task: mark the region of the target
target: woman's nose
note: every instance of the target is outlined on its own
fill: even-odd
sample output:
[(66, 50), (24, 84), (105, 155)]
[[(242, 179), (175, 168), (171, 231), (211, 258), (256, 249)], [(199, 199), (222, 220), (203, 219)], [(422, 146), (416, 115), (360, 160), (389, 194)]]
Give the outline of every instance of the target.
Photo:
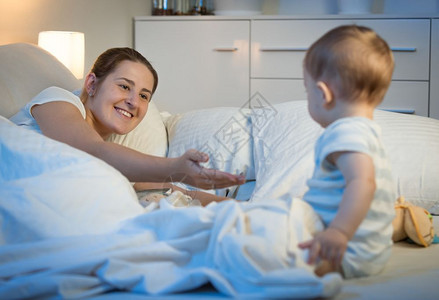
[(136, 107), (138, 104), (138, 100), (134, 94), (132, 93), (127, 97), (126, 102), (127, 104), (132, 107)]

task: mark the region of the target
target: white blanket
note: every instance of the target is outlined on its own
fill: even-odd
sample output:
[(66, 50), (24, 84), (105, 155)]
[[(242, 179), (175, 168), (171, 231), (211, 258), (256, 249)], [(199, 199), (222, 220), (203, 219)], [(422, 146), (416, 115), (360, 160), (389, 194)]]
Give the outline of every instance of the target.
[(118, 172), (103, 162), (82, 152), (12, 124), (0, 117), (0, 224), (0, 299), (50, 297), (76, 298), (85, 297), (117, 289), (146, 294), (165, 294), (191, 290), (209, 282), (220, 292), (230, 296), (280, 298), (309, 298), (335, 295), (340, 290), (341, 278), (336, 273), (320, 278), (314, 276), (312, 267), (305, 264), (306, 252), (297, 248), (297, 243), (310, 238), (313, 232), (320, 229), (321, 224), (307, 204), (297, 198), (287, 202), (273, 200), (266, 203), (240, 203), (229, 201), (203, 207), (175, 208), (162, 199), (159, 209), (147, 213), (138, 203), (130, 183)]

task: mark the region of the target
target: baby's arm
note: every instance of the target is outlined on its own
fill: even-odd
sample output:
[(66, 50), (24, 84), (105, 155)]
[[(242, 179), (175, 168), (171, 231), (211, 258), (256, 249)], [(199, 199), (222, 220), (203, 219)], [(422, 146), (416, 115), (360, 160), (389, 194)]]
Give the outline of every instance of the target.
[(336, 216), (329, 226), (342, 232), (347, 236), (350, 241), (360, 224), (367, 214), (374, 196), (376, 187), (375, 182), (375, 170), (372, 158), (364, 153), (354, 152), (339, 152), (333, 154), (333, 160), (343, 175), (346, 183), (345, 191)]
[(328, 159), (336, 165), (344, 176), (346, 184), (345, 190), (337, 214), (326, 230), (316, 235), (313, 240), (298, 244), (302, 248), (310, 248), (309, 263), (314, 263), (318, 258), (329, 261), (336, 268), (341, 262), (342, 258), (347, 246), (347, 242), (353, 237), (358, 227), (365, 217), (371, 204), (375, 190), (375, 172), (373, 162), (370, 156), (357, 152), (337, 152), (330, 155)]

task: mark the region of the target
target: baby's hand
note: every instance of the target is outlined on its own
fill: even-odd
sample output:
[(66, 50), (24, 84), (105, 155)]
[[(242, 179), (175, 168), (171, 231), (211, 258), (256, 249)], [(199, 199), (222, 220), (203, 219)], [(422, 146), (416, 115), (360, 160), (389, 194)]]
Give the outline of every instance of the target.
[(334, 266), (340, 266), (342, 259), (347, 247), (348, 239), (346, 235), (341, 231), (337, 229), (329, 227), (325, 231), (317, 233), (313, 239), (299, 244), (299, 248), (304, 249), (309, 249), (308, 264), (314, 264), (319, 259), (327, 260), (329, 262)]

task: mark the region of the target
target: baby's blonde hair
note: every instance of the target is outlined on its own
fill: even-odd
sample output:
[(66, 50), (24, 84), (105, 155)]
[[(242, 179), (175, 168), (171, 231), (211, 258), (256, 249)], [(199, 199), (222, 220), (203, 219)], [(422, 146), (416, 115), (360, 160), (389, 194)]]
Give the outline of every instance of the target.
[(377, 105), (381, 102), (390, 84), (394, 66), (393, 55), (387, 43), (377, 34), (369, 28), (355, 25), (347, 25), (338, 27), (329, 31), (314, 43), (307, 52), (304, 61), (304, 67), (313, 80), (318, 81), (323, 81), (331, 87), (334, 93), (336, 98), (352, 101), (362, 99)]

